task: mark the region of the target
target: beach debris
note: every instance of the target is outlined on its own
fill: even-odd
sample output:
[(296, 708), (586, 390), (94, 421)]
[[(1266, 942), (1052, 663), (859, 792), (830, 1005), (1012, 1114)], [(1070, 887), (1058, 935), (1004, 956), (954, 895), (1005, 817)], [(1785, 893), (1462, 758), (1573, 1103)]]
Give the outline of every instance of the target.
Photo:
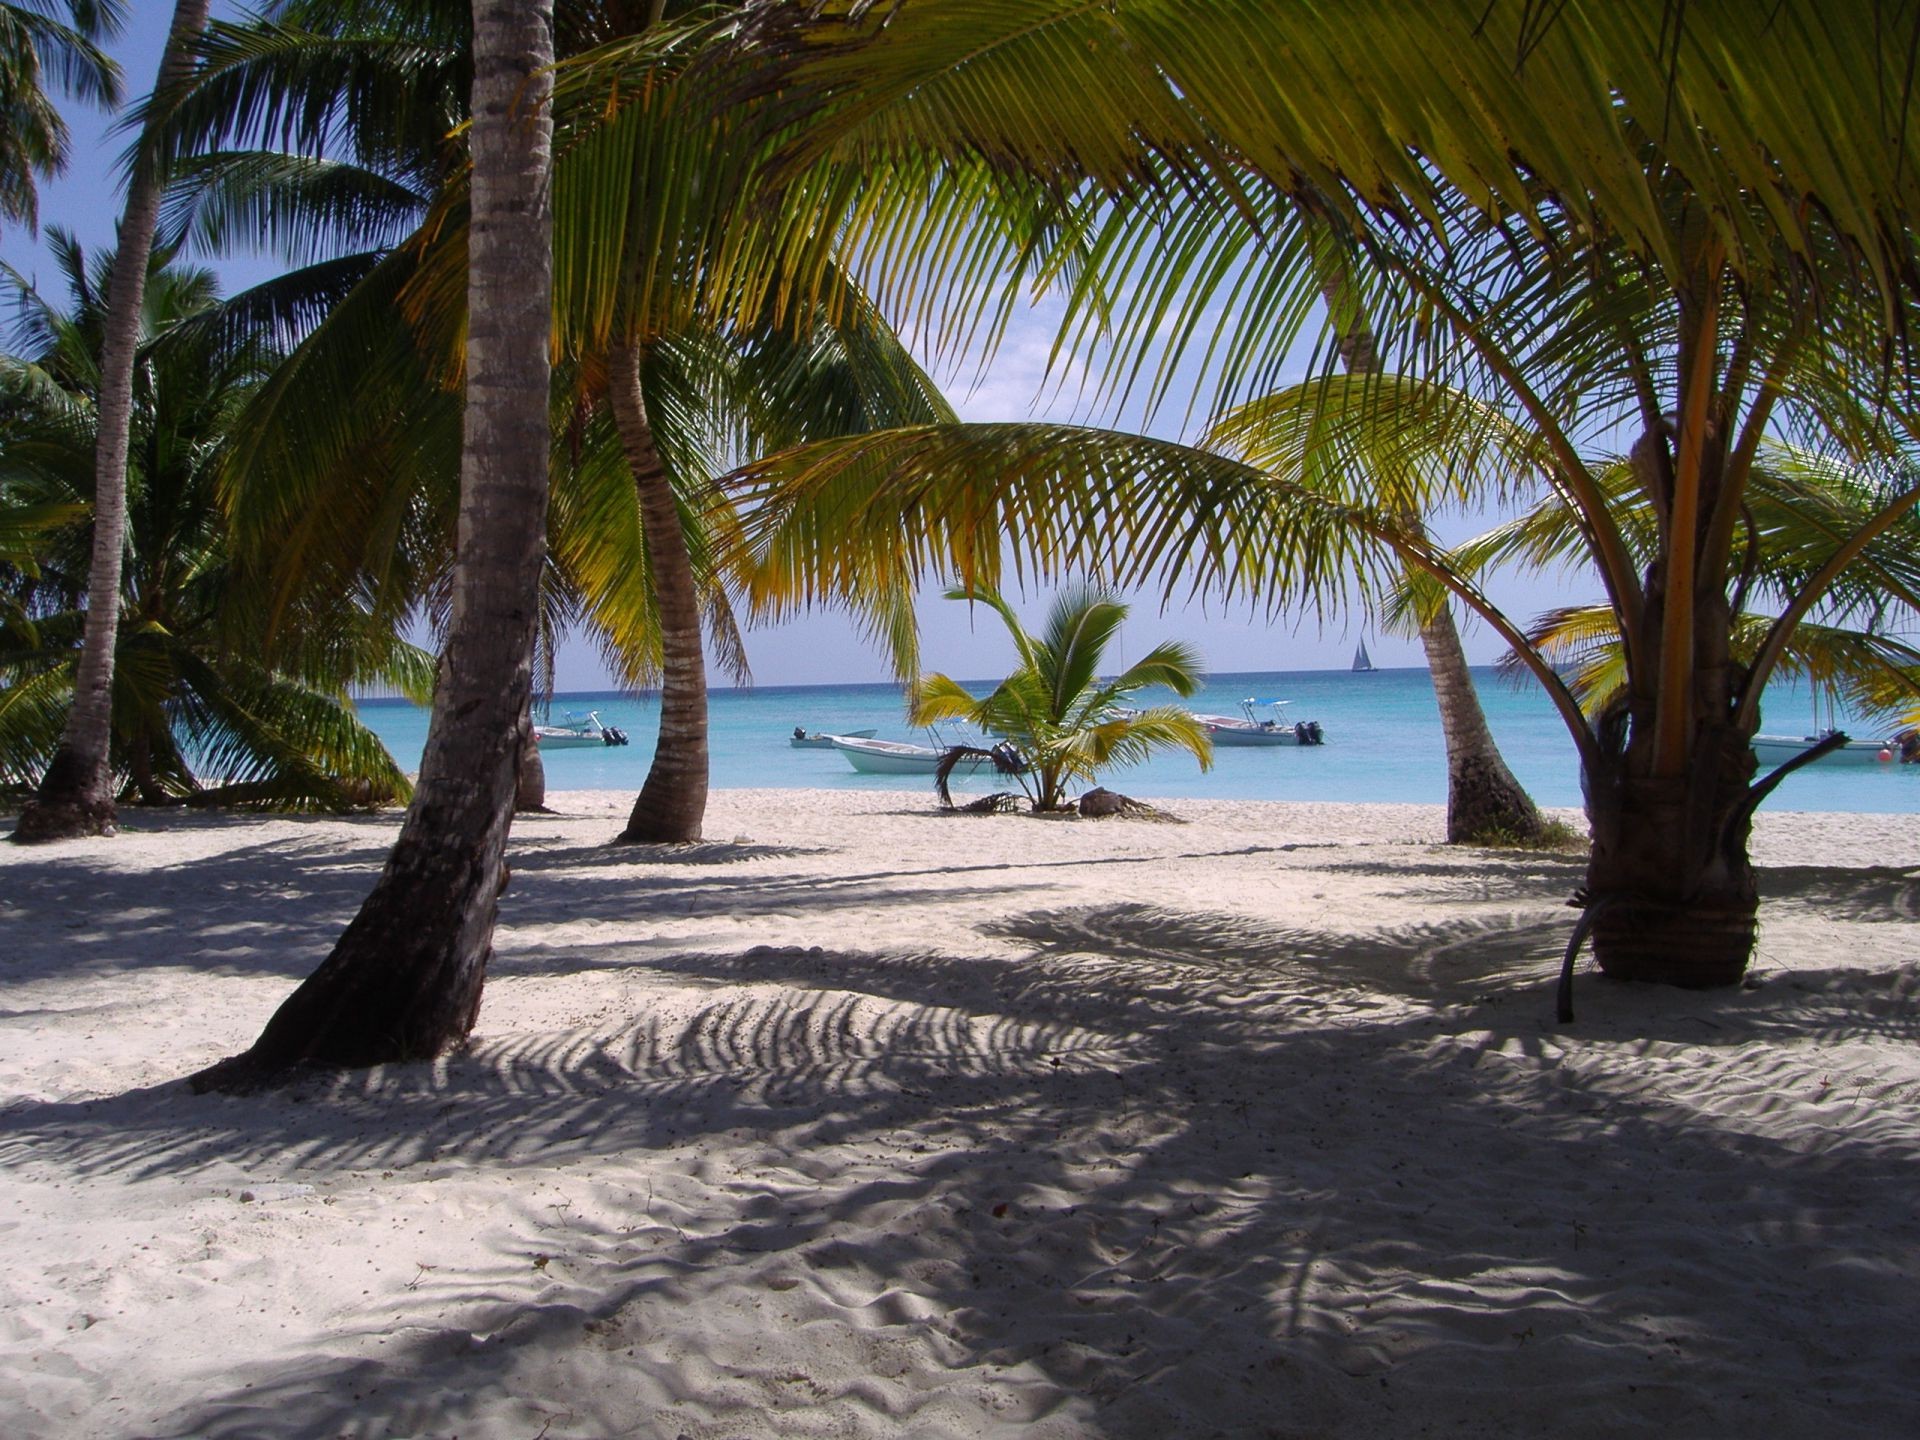
[(263, 1203), (308, 1197), (315, 1193), (314, 1185), (292, 1182), (255, 1183), (240, 1190), (234, 1198), (241, 1204)]
[(948, 808), (959, 814), (1004, 814), (1016, 812), (1025, 801), (1025, 797), (1017, 792), (996, 792), (959, 806), (953, 805), (950, 799), (946, 802)]
[(1084, 818), (1101, 818), (1115, 816), (1180, 823), (1178, 818), (1149, 804), (1100, 786), (1082, 795), (1078, 803), (1078, 813)]

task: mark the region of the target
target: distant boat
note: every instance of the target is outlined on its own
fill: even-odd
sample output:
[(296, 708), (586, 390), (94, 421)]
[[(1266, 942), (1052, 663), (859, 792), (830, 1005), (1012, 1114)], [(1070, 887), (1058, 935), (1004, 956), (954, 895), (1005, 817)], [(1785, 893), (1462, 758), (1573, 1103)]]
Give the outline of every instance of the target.
[[(1324, 744), (1324, 734), (1318, 722), (1306, 721), (1291, 724), (1283, 715), (1287, 701), (1248, 698), (1240, 702), (1242, 717), (1196, 713), (1193, 717), (1206, 729), (1215, 746), (1314, 746)], [(1273, 713), (1271, 718), (1261, 717), (1257, 707), (1270, 708)]]
[(1351, 669), (1353, 673), (1367, 673), (1374, 672), (1377, 668), (1371, 660), (1366, 647), (1362, 638), (1356, 649), (1353, 659)]
[(832, 750), (836, 738), (871, 738), (877, 733), (875, 728), (855, 729), (835, 732), (807, 731), (804, 727), (796, 726), (789, 738), (789, 745), (793, 748)]
[[(831, 742), (857, 772), (895, 774), (912, 773), (932, 775), (936, 771), (945, 750), (902, 742), (835, 736)], [(956, 767), (955, 774), (967, 774), (983, 767), (991, 768), (993, 763), (989, 757), (982, 755), (961, 760)]]
[[(1884, 740), (1853, 740), (1821, 757), (1815, 764), (1823, 766), (1844, 765), (1865, 766), (1915, 763), (1909, 756), (1920, 757), (1920, 746), (1908, 739), (1909, 731)], [(1767, 735), (1755, 735), (1750, 744), (1763, 771), (1770, 770), (1802, 754), (1833, 732), (1827, 731), (1821, 734), (1798, 737)]]
[(629, 743), (626, 734), (617, 727), (604, 726), (596, 710), (583, 715), (569, 711), (561, 724), (537, 724), (532, 728), (536, 742), (542, 750), (590, 747), (596, 748), (625, 746)]

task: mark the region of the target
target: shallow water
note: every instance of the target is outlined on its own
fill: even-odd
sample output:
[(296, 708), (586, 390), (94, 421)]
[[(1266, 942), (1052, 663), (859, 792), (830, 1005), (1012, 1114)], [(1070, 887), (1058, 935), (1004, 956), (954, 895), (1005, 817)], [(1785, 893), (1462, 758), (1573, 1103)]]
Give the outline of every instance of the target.
[[(1430, 677), (1424, 667), (1370, 672), (1319, 671), (1213, 675), (1206, 690), (1188, 702), (1196, 710), (1235, 714), (1242, 697), (1288, 699), (1288, 719), (1320, 721), (1328, 741), (1323, 747), (1219, 749), (1213, 769), (1202, 775), (1192, 757), (1170, 755), (1101, 778), (1115, 788), (1147, 797), (1368, 802), (1444, 803), (1446, 785), (1444, 752)], [(932, 789), (912, 776), (858, 776), (836, 751), (794, 750), (786, 742), (795, 726), (828, 731), (875, 727), (881, 739), (924, 740), (905, 722), (901, 691), (891, 684), (716, 689), (711, 696), (712, 783), (731, 788)], [(1486, 668), (1474, 672), (1491, 728), (1515, 774), (1542, 805), (1578, 807), (1582, 800), (1575, 751), (1559, 717), (1537, 685), (1515, 686)], [(558, 750), (545, 755), (550, 789), (638, 789), (646, 774), (658, 723), (657, 698), (595, 692), (556, 696), (551, 713), (593, 710), (632, 737), (627, 748)], [(1839, 767), (1816, 764), (1788, 778), (1765, 804), (1767, 810), (1920, 813), (1920, 766)], [(361, 701), (362, 714), (408, 771), (416, 769), (426, 733), (427, 713), (403, 700)], [(1797, 734), (1812, 728), (1811, 705), (1804, 691), (1774, 687), (1763, 732)], [(1860, 723), (1848, 728), (1857, 736), (1877, 735), (1882, 727)], [(994, 787), (982, 776), (957, 785), (975, 791)], [(1173, 698), (1145, 691), (1141, 704)]]

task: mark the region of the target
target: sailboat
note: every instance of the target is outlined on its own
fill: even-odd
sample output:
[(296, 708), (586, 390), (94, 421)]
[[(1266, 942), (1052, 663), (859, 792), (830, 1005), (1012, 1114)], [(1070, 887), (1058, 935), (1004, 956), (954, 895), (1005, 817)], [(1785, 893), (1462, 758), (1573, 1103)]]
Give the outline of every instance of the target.
[(1366, 673), (1373, 672), (1376, 668), (1369, 656), (1363, 638), (1356, 648), (1351, 668), (1353, 673)]

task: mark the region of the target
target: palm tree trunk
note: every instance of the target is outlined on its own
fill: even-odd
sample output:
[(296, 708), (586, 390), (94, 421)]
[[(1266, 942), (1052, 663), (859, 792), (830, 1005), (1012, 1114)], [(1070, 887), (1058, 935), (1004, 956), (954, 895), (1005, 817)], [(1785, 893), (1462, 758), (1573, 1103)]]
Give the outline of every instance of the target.
[[(32, 800), (26, 805), (11, 838), (20, 843), (114, 833), (115, 811), (111, 769), (111, 710), (126, 524), (126, 496), (133, 367), (143, 311), (145, 283), (163, 188), (151, 150), (158, 119), (148, 119), (131, 174), (108, 291), (97, 410), (92, 553), (88, 589), (88, 607), (73, 699), (60, 746)], [(185, 80), (193, 64), (190, 44), (206, 27), (210, 0), (178, 0), (159, 70), (156, 95)]]
[(526, 722), (517, 767), (514, 813), (546, 813), (544, 763), (538, 745), (533, 739), (530, 719)]
[(1663, 774), (1657, 764), (1655, 714), (1667, 566), (1659, 560), (1649, 567), (1642, 647), (1652, 660), (1636, 674), (1625, 702), (1629, 724), (1600, 726), (1607, 759), (1586, 776), (1593, 841), (1585, 897), (1594, 914), (1591, 935), (1596, 962), (1608, 976), (1701, 988), (1739, 983), (1749, 962), (1757, 930), (1758, 885), (1748, 854), (1756, 763), (1749, 732), (1734, 723), (1734, 690), (1746, 683), (1746, 670), (1730, 657), (1731, 614), (1727, 598), (1709, 583), (1700, 586), (1692, 623), (1694, 714), (1686, 762), (1678, 774)]
[(552, 0), (474, 0), (473, 167), (468, 292), (467, 392), (453, 614), (418, 785), (396, 846), (367, 901), (320, 968), (281, 1006), (251, 1050), (195, 1077), (195, 1088), (241, 1088), (267, 1082), (302, 1064), (357, 1066), (431, 1058), (464, 1039), (477, 1019), (504, 870), (503, 858), (532, 687), (532, 664), (549, 482), (549, 339), (551, 328), (551, 120)]
[(521, 721), (521, 740), (517, 763), (514, 813), (546, 813), (544, 761), (534, 735), (530, 692), (528, 708)]
[[(1448, 766), (1447, 842), (1467, 845), (1494, 836), (1522, 841), (1539, 839), (1544, 825), (1535, 803), (1511, 773), (1492, 736), (1474, 686), (1449, 603), (1421, 625), (1420, 632), (1439, 708)], [(1378, 374), (1385, 370), (1369, 322), (1344, 284), (1337, 263), (1323, 258), (1319, 271), (1321, 292), (1335, 327), (1337, 344), (1347, 373)], [(1397, 517), (1408, 534), (1425, 538), (1421, 517), (1408, 510)]]
[(609, 398), (636, 488), (662, 638), (663, 666), (660, 731), (651, 768), (625, 828), (614, 843), (685, 843), (699, 840), (709, 788), (708, 708), (698, 593), (673, 492), (653, 439), (640, 380), (640, 356), (636, 348), (616, 345), (609, 356)]

